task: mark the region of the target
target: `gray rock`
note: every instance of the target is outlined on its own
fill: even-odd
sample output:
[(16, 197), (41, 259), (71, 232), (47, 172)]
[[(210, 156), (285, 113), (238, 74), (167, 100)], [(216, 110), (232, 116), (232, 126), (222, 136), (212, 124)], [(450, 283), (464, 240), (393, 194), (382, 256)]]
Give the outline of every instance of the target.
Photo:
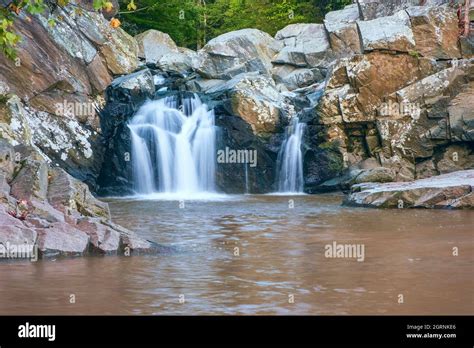
[(323, 24), (291, 24), (276, 33), (275, 38), (284, 44), (284, 46), (279, 53), (273, 60), (273, 63), (280, 64), (288, 64), (300, 67), (324, 67), (328, 65), (328, 51), (330, 47), (329, 42), (325, 28)]
[(371, 20), (376, 18), (390, 16), (401, 10), (405, 9), (411, 6), (416, 6), (420, 4), (420, 0), (357, 0), (361, 12), (362, 20)]
[(216, 79), (229, 79), (241, 73), (254, 71), (269, 74), (273, 57), (277, 54), (283, 45), (266, 33), (256, 29), (243, 29), (221, 35), (211, 40), (199, 51), (196, 66), (197, 71), (205, 78)]
[(356, 22), (360, 19), (359, 7), (356, 3), (345, 7), (344, 9), (337, 11), (332, 11), (326, 14), (324, 22), (326, 28), (329, 34), (329, 39), (331, 48), (337, 55), (353, 54), (357, 54), (361, 53), (361, 42)]
[(467, 208), (474, 209), (472, 195), (474, 184), (474, 170), (466, 170), (415, 181), (402, 183), (366, 184), (353, 185), (351, 194), (346, 199), (345, 204), (351, 205), (384, 208)]
[(40, 22), (47, 31), (53, 40), (68, 53), (71, 57), (81, 59), (87, 64), (91, 62), (98, 52), (95, 48), (82, 34), (73, 18), (60, 8), (58, 6), (54, 12), (54, 16), (59, 16), (63, 18), (63, 20), (57, 21), (55, 25), (52, 26), (48, 24), (48, 18), (44, 15), (37, 15)]
[(11, 183), (11, 195), (20, 200), (25, 200), (29, 201), (33, 198), (37, 198), (41, 200), (45, 200), (47, 195), (48, 185), (48, 165), (44, 161), (27, 158), (23, 162), (20, 170)]
[(279, 124), (280, 120), (280, 110), (283, 106), (284, 100), (277, 89), (274, 81), (269, 76), (252, 73), (238, 75), (224, 84), (218, 85), (208, 90), (207, 94), (227, 94), (231, 101), (233, 114), (239, 116), (249, 124), (255, 134), (260, 134), (275, 131)]
[(147, 63), (156, 63), (164, 56), (168, 54), (175, 53), (179, 53), (178, 48), (176, 44), (171, 38), (168, 34), (159, 31), (157, 30), (151, 29), (146, 31), (135, 36), (135, 40), (137, 41), (139, 49), (138, 56), (145, 59)]
[(155, 85), (153, 75), (149, 69), (144, 69), (137, 72), (119, 77), (113, 80), (110, 86), (115, 89), (123, 89), (128, 90), (127, 93), (133, 97), (138, 97), (153, 96), (155, 92)]
[(97, 217), (101, 217), (107, 220), (111, 219), (108, 204), (100, 201), (91, 194), (87, 185), (75, 179), (60, 168), (55, 168), (50, 170), (50, 182), (48, 190), (48, 200), (54, 208), (68, 215), (73, 211), (76, 211), (86, 216)]
[(365, 52), (376, 50), (389, 50), (401, 52), (412, 52), (415, 48), (415, 41), (410, 22), (410, 18), (406, 11), (400, 11), (391, 16), (378, 18), (368, 21), (358, 21), (358, 24), (362, 39), (363, 48)]

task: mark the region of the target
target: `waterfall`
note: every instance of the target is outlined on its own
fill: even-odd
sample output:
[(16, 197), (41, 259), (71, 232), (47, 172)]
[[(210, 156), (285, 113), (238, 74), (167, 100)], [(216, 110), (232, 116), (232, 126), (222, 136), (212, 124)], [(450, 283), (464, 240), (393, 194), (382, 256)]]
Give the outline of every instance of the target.
[(193, 97), (184, 98), (180, 106), (177, 97), (172, 97), (146, 102), (128, 124), (131, 133), (132, 151), (132, 165), (134, 188), (137, 194), (149, 194), (157, 192), (170, 193), (191, 194), (215, 191), (215, 175), (216, 151), (215, 147), (216, 137), (216, 128), (214, 124), (214, 112), (207, 109), (207, 105), (202, 104), (198, 96), (194, 95)]
[(287, 193), (302, 193), (304, 188), (303, 165), (303, 157), (301, 149), (303, 135), (306, 126), (304, 123), (300, 123), (298, 118), (294, 117), (286, 130), (286, 137), (279, 152), (277, 162), (277, 184), (278, 192)]

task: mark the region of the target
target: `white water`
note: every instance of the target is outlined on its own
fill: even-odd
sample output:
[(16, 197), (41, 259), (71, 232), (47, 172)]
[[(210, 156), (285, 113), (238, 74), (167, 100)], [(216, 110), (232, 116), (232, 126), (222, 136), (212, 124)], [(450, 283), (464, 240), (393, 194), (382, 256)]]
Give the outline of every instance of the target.
[(278, 155), (277, 166), (277, 189), (279, 193), (302, 193), (304, 188), (303, 165), (303, 155), (301, 150), (302, 140), (306, 124), (298, 122), (300, 120), (296, 117), (291, 120), (290, 124), (286, 130), (286, 138), (282, 145)]
[(138, 195), (152, 195), (158, 193), (188, 198), (194, 195), (199, 196), (215, 192), (215, 174), (216, 152), (215, 148), (216, 130), (213, 111), (207, 109), (206, 105), (201, 103), (199, 97), (195, 97), (184, 99), (180, 107), (175, 97), (169, 97), (154, 101), (149, 101), (141, 107), (128, 125), (131, 132), (132, 148), (132, 161), (134, 189)]

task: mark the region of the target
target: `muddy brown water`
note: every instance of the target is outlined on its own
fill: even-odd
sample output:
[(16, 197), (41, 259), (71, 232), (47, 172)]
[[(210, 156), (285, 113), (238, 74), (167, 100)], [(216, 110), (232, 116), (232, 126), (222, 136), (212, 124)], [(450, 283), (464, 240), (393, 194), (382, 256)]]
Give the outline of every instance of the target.
[[(184, 208), (178, 201), (134, 200), (120, 199), (110, 200), (111, 211), (115, 222), (134, 230), (143, 237), (174, 247), (172, 253), (158, 256), (110, 257), (95, 257), (32, 262), (27, 261), (0, 263), (0, 314), (251, 314), (311, 314), (474, 314), (474, 211), (410, 210), (382, 210), (341, 207), (342, 195), (317, 195), (313, 196), (231, 196), (213, 201), (185, 201)], [(354, 258), (326, 258), (326, 246), (334, 243), (364, 245), (364, 259), (361, 263)], [(453, 248), (458, 248), (458, 256), (453, 255)], [(75, 303), (70, 303), (71, 295), (75, 295)]]

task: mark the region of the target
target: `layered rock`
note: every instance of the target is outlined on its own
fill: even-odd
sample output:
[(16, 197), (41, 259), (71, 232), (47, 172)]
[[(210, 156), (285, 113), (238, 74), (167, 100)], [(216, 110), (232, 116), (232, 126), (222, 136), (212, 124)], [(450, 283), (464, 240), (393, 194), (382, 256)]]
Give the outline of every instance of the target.
[(474, 209), (474, 170), (467, 170), (450, 173), (427, 179), (422, 179), (406, 183), (367, 184), (353, 185), (351, 193), (344, 203), (350, 205), (383, 208), (427, 208), (470, 209)]
[[(1, 95), (0, 110), (0, 137), (9, 139), (13, 144), (23, 143), (37, 147), (49, 159), (65, 168), (76, 177), (85, 181), (93, 187), (99, 172), (102, 159), (100, 119), (97, 111), (103, 101), (102, 94), (111, 81), (113, 75), (132, 73), (138, 66), (138, 46), (134, 39), (120, 28), (113, 28), (103, 15), (86, 6), (78, 13), (74, 0), (70, 5), (56, 8), (50, 13), (29, 16), (22, 11), (14, 23), (14, 29), (23, 37), (17, 48), (17, 57), (14, 61), (0, 55), (0, 91)], [(59, 18), (54, 26), (47, 24), (51, 18)], [(4, 104), (5, 100), (9, 100), (5, 108)]]
[(52, 168), (36, 149), (20, 145), (14, 148), (4, 140), (0, 140), (1, 157), (0, 166), (0, 242), (6, 249), (10, 246), (27, 245), (38, 251), (40, 255), (29, 255), (33, 258), (37, 256), (42, 258), (80, 256), (91, 254), (121, 254), (128, 255), (144, 253), (154, 253), (165, 249), (152, 242), (141, 239), (132, 232), (111, 223), (108, 205), (95, 198), (91, 193), (87, 185), (75, 179), (60, 168)]

